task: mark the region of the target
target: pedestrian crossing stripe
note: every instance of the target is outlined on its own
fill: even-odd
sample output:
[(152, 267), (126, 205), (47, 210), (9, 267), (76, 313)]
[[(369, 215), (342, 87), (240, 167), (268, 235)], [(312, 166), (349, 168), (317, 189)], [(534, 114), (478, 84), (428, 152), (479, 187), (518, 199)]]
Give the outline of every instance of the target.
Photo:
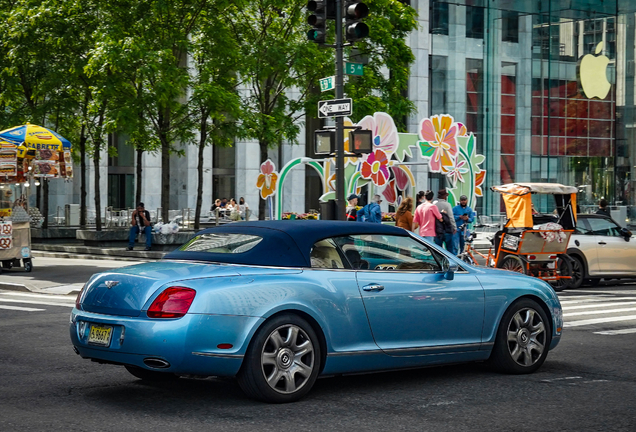
[(624, 306), (629, 305), (636, 304), (636, 301), (632, 301), (630, 302), (610, 302), (602, 304), (597, 304), (599, 303), (592, 304), (573, 306), (568, 306), (562, 309), (569, 311), (592, 308), (599, 308), (619, 306)]
[(606, 335), (618, 335), (636, 333), (636, 328), (627, 328), (629, 329), (610, 330), (594, 332), (595, 334)]
[(24, 307), (13, 306), (5, 305), (0, 305), (0, 309), (9, 310), (25, 311), (30, 312), (41, 311), (45, 311), (45, 309), (41, 309)]
[(570, 300), (560, 300), (561, 305), (577, 304), (584, 303), (594, 303), (611, 301), (624, 300), (634, 300), (636, 297), (632, 296), (630, 297), (615, 297), (610, 299), (606, 297), (598, 298)]
[(563, 323), (565, 328), (582, 326), (596, 324), (608, 323), (624, 321), (636, 320), (636, 315), (628, 315), (630, 316), (607, 317), (603, 318), (598, 318), (585, 320), (567, 321)]
[(591, 315), (602, 314), (619, 313), (636, 311), (636, 308), (619, 308), (617, 309), (598, 310), (586, 311), (581, 311), (568, 313), (564, 313), (563, 316), (565, 317), (583, 315)]

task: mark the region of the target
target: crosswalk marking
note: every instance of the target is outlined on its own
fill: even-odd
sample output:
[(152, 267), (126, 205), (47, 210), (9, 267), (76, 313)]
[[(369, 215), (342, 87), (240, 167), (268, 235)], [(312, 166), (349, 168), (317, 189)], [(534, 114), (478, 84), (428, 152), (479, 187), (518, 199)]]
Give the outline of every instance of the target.
[(44, 294), (40, 294), (20, 292), (0, 292), (0, 298), (2, 298), (1, 296), (25, 297), (32, 298), (58, 299), (65, 301), (75, 301), (75, 296), (59, 295)]
[(620, 308), (616, 309), (597, 310), (587, 311), (583, 311), (568, 313), (564, 313), (563, 316), (566, 317), (582, 315), (587, 315), (604, 314), (628, 312), (636, 311), (636, 308)]
[(627, 328), (629, 329), (610, 330), (594, 332), (595, 334), (606, 335), (618, 335), (636, 333), (636, 328)]
[(598, 318), (585, 320), (567, 321), (564, 323), (564, 327), (575, 327), (596, 324), (617, 322), (624, 321), (636, 320), (636, 315), (631, 315), (627, 316), (609, 317), (602, 318)]
[(607, 307), (622, 306), (636, 304), (636, 301), (632, 301), (630, 302), (614, 302), (602, 304), (595, 303), (584, 305), (573, 306), (569, 306), (566, 308), (568, 311), (572, 310), (576, 310), (594, 308), (602, 308)]
[(14, 299), (0, 298), (0, 302), (5, 303), (14, 303), (33, 304), (42, 305), (55, 306), (68, 307), (72, 307), (76, 304), (74, 303), (46, 302), (43, 301), (31, 300)]
[[(606, 297), (598, 298), (593, 298), (577, 300), (561, 300), (564, 297), (561, 297), (560, 302), (562, 306), (564, 305), (584, 303), (591, 302), (605, 302), (609, 300), (610, 299)], [(634, 300), (634, 296), (630, 297), (615, 297), (611, 298), (612, 301), (621, 300)]]
[(13, 306), (5, 305), (0, 305), (0, 309), (11, 310), (25, 311), (30, 312), (41, 311), (45, 311), (45, 309), (41, 309), (24, 307)]

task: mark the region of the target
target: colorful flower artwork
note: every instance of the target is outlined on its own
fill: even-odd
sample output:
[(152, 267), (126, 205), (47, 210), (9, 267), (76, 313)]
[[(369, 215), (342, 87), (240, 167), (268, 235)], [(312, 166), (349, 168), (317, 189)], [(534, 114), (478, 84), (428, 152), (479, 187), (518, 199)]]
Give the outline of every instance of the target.
[[(444, 173), (450, 182), (449, 201), (452, 205), (459, 201), (459, 196), (464, 195), (469, 196), (469, 205), (475, 206), (476, 197), (482, 197), (486, 171), (480, 168), (486, 157), (476, 153), (476, 144), (474, 134), (468, 131), (465, 125), (454, 121), (451, 115), (437, 115), (421, 120), (418, 134), (399, 133), (392, 118), (386, 113), (379, 112), (365, 117), (356, 124), (346, 117), (344, 123), (348, 127), (357, 126), (372, 132), (373, 152), (360, 156), (348, 154), (345, 158), (345, 196), (354, 193), (359, 194), (361, 187), (371, 183), (377, 188), (375, 192), (381, 194), (388, 203), (397, 206), (401, 201), (400, 191), (405, 191), (410, 185), (415, 191), (416, 187), (415, 177), (406, 163), (406, 157), (413, 157), (412, 149), (419, 148), (421, 156), (427, 159), (430, 172)], [(282, 186), (286, 177), (293, 168), (299, 165), (307, 165), (313, 167), (318, 173), (323, 183), (323, 194), (319, 200), (325, 201), (336, 198), (335, 158), (316, 160), (305, 157), (290, 160), (280, 171), (280, 176), (275, 171), (274, 165), (269, 159), (262, 164), (257, 184), (263, 199), (276, 194), (275, 218), (282, 218)], [(349, 152), (348, 130), (345, 130), (345, 152)]]
[(256, 186), (260, 189), (260, 195), (262, 199), (266, 199), (268, 196), (273, 195), (277, 188), (278, 174), (275, 170), (275, 166), (273, 162), (269, 159), (261, 164)]
[(468, 132), (466, 126), (461, 123), (456, 123), (451, 115), (437, 115), (422, 120), (419, 135), (421, 139), (418, 143), (422, 157), (429, 157), (429, 167), (432, 172), (441, 172), (447, 176), (452, 186), (448, 189), (449, 195), (449, 202), (454, 205), (458, 201), (459, 196), (466, 195), (469, 199), (469, 206), (474, 207), (476, 203), (476, 197), (484, 196), (482, 186), (485, 180), (486, 171), (481, 169), (480, 165), (484, 162), (485, 156), (476, 153), (476, 141), (472, 132)]

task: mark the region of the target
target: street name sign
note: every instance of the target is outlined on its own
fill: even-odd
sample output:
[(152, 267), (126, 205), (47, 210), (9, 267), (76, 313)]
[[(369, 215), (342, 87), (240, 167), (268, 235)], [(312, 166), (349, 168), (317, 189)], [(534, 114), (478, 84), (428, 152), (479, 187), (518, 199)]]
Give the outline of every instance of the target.
[(331, 90), (335, 88), (335, 76), (331, 76), (319, 80), (321, 92)]
[(352, 98), (345, 98), (343, 99), (338, 99), (322, 101), (319, 101), (318, 106), (318, 110), (319, 118), (338, 117), (349, 116), (352, 112)]
[(348, 75), (353, 75), (362, 76), (363, 74), (363, 64), (359, 63), (345, 62), (345, 73)]

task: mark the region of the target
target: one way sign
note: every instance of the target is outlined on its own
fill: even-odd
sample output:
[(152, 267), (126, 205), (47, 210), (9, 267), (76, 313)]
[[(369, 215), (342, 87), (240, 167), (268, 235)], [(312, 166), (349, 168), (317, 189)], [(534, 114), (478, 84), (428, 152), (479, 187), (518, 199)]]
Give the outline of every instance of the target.
[(344, 99), (339, 99), (323, 101), (319, 101), (318, 108), (319, 118), (338, 117), (347, 116), (351, 115), (352, 111), (352, 98), (346, 98)]

